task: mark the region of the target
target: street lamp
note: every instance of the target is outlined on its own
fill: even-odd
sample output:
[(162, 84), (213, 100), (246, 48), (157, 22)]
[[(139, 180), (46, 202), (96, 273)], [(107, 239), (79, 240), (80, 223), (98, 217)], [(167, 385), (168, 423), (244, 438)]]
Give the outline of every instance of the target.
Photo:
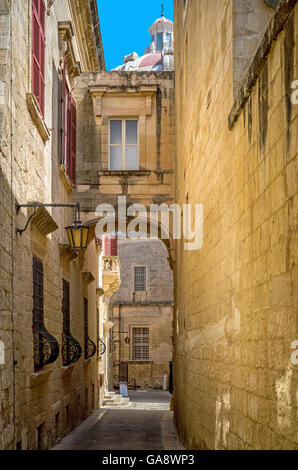
[(33, 203), (25, 204), (16, 204), (16, 209), (18, 213), (21, 207), (29, 207), (34, 208), (33, 212), (30, 216), (24, 228), (22, 229), (17, 228), (17, 233), (21, 235), (25, 232), (32, 218), (36, 213), (36, 209), (43, 207), (71, 207), (75, 208), (75, 217), (74, 224), (65, 228), (67, 233), (70, 247), (74, 249), (83, 250), (87, 248), (89, 233), (89, 226), (84, 226), (80, 220), (80, 204), (78, 201), (77, 203), (69, 204), (52, 203), (52, 204)]
[(78, 202), (75, 207), (75, 218), (74, 225), (66, 227), (66, 231), (68, 236), (69, 243), (71, 248), (83, 250), (87, 248), (89, 231), (89, 227), (83, 225), (79, 219), (80, 206)]

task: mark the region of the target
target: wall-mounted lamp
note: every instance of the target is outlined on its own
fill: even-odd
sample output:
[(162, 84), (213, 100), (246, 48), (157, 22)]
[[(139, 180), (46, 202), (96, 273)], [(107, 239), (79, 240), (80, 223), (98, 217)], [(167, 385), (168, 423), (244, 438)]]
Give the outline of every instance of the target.
[(36, 209), (43, 207), (71, 207), (75, 208), (75, 217), (74, 224), (65, 228), (68, 236), (70, 247), (74, 249), (83, 250), (87, 248), (89, 232), (89, 226), (84, 226), (80, 220), (80, 204), (79, 202), (70, 204), (55, 203), (49, 204), (36, 203), (22, 204), (16, 204), (17, 214), (21, 207), (29, 207), (34, 209), (33, 213), (29, 217), (25, 226), (23, 229), (17, 228), (17, 233), (21, 235), (25, 232), (32, 218), (36, 213)]

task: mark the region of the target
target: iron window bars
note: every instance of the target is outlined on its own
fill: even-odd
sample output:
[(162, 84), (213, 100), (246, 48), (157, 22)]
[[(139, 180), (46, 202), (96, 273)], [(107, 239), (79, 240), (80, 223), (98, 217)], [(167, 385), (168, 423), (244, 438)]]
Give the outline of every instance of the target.
[(81, 346), (77, 340), (72, 337), (70, 330), (70, 286), (69, 282), (63, 279), (63, 298), (62, 302), (63, 324), (62, 347), (61, 353), (62, 353), (63, 366), (67, 366), (78, 361), (82, 354), (82, 350)]
[(33, 259), (33, 333), (34, 355), (34, 370), (40, 370), (47, 364), (55, 362), (59, 355), (59, 345), (57, 341), (46, 329), (44, 323), (44, 308), (43, 285), (43, 262), (34, 256)]
[(97, 350), (96, 345), (89, 337), (88, 332), (88, 299), (84, 297), (84, 353), (85, 359), (88, 359), (95, 355)]

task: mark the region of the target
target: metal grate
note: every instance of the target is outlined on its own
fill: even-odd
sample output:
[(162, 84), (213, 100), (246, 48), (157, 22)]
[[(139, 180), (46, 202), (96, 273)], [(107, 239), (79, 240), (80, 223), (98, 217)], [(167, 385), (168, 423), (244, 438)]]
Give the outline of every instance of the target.
[(55, 338), (46, 330), (44, 323), (44, 274), (42, 261), (35, 256), (33, 256), (33, 336), (34, 358), (34, 370), (40, 370), (47, 364), (53, 363), (57, 358), (59, 354), (59, 345)]
[(137, 327), (139, 328), (133, 328), (132, 330), (133, 342), (133, 360), (149, 360), (149, 328), (145, 327), (146, 328), (141, 328)]
[(70, 331), (70, 286), (69, 282), (63, 279), (63, 298), (62, 302), (63, 324), (62, 349), (63, 366), (66, 366), (78, 361), (80, 358), (82, 353), (82, 349), (78, 341), (73, 338)]
[(84, 351), (85, 359), (87, 359), (95, 355), (96, 353), (97, 348), (94, 342), (89, 338), (88, 331), (88, 299), (84, 297)]
[(146, 266), (136, 266), (134, 269), (134, 290), (135, 292), (139, 292), (146, 291)]

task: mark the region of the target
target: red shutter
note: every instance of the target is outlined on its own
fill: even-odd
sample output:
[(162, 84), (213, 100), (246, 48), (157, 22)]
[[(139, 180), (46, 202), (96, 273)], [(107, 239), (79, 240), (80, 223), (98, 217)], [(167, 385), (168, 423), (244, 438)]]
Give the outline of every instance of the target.
[(69, 105), (69, 123), (68, 146), (68, 174), (72, 183), (75, 185), (76, 183), (76, 102), (71, 92), (70, 94)]
[(65, 145), (67, 130), (65, 127), (66, 117), (66, 107), (65, 103), (67, 98), (66, 95), (66, 57), (64, 56), (63, 60), (62, 91), (62, 162), (65, 166), (66, 162), (66, 147)]
[(106, 235), (104, 238), (104, 256), (117, 256), (117, 251), (118, 237), (115, 235)]
[(32, 3), (32, 91), (35, 96), (41, 112), (42, 116), (44, 116), (45, 88), (45, 12), (46, 12), (44, 0), (33, 0)]

